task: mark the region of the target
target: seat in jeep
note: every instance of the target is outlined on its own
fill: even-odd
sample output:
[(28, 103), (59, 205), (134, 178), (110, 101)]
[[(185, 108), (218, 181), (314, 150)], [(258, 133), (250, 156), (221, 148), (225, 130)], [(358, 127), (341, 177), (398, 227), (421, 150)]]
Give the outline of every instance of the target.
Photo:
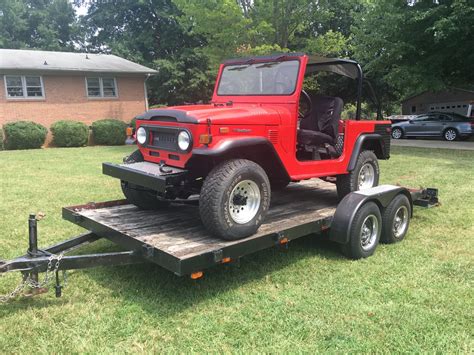
[(343, 106), (343, 100), (338, 97), (323, 96), (319, 95), (312, 98), (312, 111), (302, 119), (297, 134), (297, 140), (298, 144), (308, 146), (319, 147), (328, 144), (332, 146), (336, 144), (338, 133), (339, 123)]

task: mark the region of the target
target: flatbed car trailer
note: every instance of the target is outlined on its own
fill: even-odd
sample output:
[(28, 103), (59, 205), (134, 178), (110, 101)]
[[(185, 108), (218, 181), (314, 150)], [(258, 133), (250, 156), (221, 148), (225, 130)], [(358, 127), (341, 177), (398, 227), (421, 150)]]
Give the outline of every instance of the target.
[[(62, 208), (63, 218), (88, 230), (83, 234), (43, 249), (38, 248), (37, 218), (34, 214), (29, 216), (29, 247), (26, 254), (8, 261), (0, 261), (0, 274), (19, 270), (23, 274), (22, 283), (11, 293), (0, 298), (4, 302), (16, 296), (28, 288), (45, 291), (44, 286), (55, 279), (56, 297), (61, 296), (60, 271), (105, 266), (133, 264), (149, 262), (155, 263), (179, 276), (190, 275), (194, 280), (203, 276), (203, 270), (216, 265), (239, 261), (241, 257), (271, 247), (288, 247), (289, 242), (300, 237), (328, 232), (329, 239), (341, 243), (347, 243), (350, 234), (354, 216), (365, 203), (375, 202), (382, 212), (397, 195), (404, 194), (409, 198), (411, 206), (418, 205), (427, 208), (438, 204), (437, 189), (411, 189), (390, 185), (383, 185), (350, 194), (339, 202), (334, 184), (317, 179), (289, 185), (286, 189), (273, 193), (271, 207), (265, 221), (256, 234), (241, 240), (230, 241), (214, 238), (207, 233), (200, 221), (195, 199), (179, 201), (165, 210), (157, 211), (141, 210), (123, 200), (87, 204)], [(122, 247), (126, 251), (81, 255), (68, 255), (82, 246), (96, 241), (104, 237)], [(44, 280), (39, 283), (39, 275), (42, 271), (46, 273)]]

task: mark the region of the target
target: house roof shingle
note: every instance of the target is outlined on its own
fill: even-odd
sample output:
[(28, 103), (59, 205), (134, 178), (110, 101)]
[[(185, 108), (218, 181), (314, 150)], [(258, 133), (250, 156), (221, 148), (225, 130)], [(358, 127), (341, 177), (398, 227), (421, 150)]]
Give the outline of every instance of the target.
[(0, 70), (20, 70), (43, 71), (91, 72), (113, 73), (134, 74), (153, 74), (158, 71), (152, 69), (135, 63), (114, 55), (108, 54), (75, 53), (69, 52), (61, 52), (34, 50), (0, 49)]

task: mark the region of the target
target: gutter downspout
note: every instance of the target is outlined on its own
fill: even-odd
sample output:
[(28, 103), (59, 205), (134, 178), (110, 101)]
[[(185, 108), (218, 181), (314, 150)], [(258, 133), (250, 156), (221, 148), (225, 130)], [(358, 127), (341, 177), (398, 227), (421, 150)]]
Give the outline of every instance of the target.
[(147, 85), (146, 83), (149, 78), (152, 75), (147, 73), (144, 82), (144, 86), (145, 102), (145, 111), (148, 111), (149, 108), (148, 99)]

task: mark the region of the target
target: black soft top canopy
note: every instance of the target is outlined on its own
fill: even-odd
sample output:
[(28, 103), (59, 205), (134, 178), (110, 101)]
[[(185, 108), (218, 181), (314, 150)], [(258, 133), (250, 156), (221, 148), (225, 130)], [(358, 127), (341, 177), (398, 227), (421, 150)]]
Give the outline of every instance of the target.
[[(306, 74), (321, 71), (327, 71), (342, 75), (353, 79), (357, 79), (362, 76), (362, 72), (358, 63), (354, 60), (337, 58), (329, 58), (317, 55), (308, 55), (309, 60), (307, 65)], [(282, 53), (271, 55), (229, 59), (229, 60), (224, 61), (224, 64), (248, 64), (260, 62), (284, 60), (303, 56), (306, 53)]]
[(328, 71), (354, 79), (362, 78), (362, 71), (359, 64), (353, 60), (337, 58), (328, 58), (320, 56), (314, 55), (310, 55), (309, 58), (306, 71), (306, 74), (315, 72), (320, 71)]

